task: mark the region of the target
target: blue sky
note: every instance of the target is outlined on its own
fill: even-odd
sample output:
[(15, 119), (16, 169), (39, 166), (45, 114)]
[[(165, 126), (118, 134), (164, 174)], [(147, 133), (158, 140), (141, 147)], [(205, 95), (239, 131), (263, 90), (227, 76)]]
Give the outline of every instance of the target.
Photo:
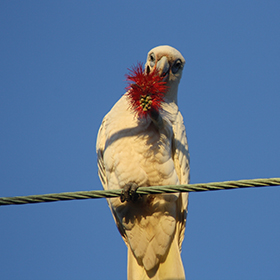
[[(185, 120), (191, 157), (191, 183), (258, 178), (280, 177), (280, 128), (280, 78), (280, 1), (62, 1), (4, 1), (0, 2), (0, 144), (0, 197), (101, 189), (97, 173), (95, 146), (96, 135), (103, 117), (124, 92), (126, 70), (138, 61), (145, 61), (147, 52), (155, 46), (167, 44), (176, 48), (185, 56), (186, 64), (179, 90), (179, 106)], [(2, 279), (126, 279), (126, 248), (116, 228), (105, 199), (0, 207), (0, 273)], [(191, 194), (186, 235), (183, 245), (182, 257), (188, 279), (278, 279), (280, 274), (280, 187), (210, 192)]]

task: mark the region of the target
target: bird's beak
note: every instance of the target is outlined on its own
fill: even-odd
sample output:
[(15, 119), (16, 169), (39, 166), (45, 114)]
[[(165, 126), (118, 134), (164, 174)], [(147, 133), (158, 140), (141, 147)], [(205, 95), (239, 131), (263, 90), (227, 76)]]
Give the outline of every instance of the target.
[(160, 76), (164, 77), (164, 81), (167, 81), (169, 75), (169, 71), (170, 67), (168, 60), (166, 56), (163, 56), (157, 63), (156, 67), (159, 72)]

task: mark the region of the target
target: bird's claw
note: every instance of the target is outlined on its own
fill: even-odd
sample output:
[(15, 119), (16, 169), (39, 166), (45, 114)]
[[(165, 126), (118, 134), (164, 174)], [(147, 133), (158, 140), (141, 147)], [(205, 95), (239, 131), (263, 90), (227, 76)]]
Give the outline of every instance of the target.
[(121, 202), (127, 202), (131, 201), (134, 202), (138, 201), (141, 197), (136, 191), (138, 189), (138, 185), (135, 183), (127, 183), (122, 190), (120, 197)]

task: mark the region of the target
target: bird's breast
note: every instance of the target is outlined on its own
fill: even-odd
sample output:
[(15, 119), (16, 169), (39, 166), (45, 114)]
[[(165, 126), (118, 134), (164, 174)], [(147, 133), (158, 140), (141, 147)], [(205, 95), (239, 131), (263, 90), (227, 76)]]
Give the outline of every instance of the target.
[(110, 143), (107, 143), (104, 158), (105, 164), (108, 171), (108, 175), (113, 177), (114, 180), (107, 180), (114, 185), (110, 188), (119, 188), (130, 182), (134, 182), (141, 186), (177, 184), (178, 180), (175, 170), (172, 155), (172, 127), (166, 126), (160, 130), (155, 127), (152, 122), (146, 123), (141, 123), (130, 127), (123, 128), (111, 136)]

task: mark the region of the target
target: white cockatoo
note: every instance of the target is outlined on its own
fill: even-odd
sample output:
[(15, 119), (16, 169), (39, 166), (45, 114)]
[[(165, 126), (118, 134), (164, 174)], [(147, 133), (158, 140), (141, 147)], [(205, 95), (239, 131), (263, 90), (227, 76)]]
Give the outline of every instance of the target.
[(98, 160), (99, 177), (105, 190), (123, 189), (121, 198), (107, 199), (117, 226), (128, 248), (128, 280), (165, 279), (186, 279), (180, 253), (185, 230), (188, 200), (188, 193), (146, 195), (141, 197), (137, 196), (137, 188), (143, 186), (189, 184), (189, 156), (187, 140), (183, 118), (177, 106), (177, 96), (178, 86), (181, 78), (185, 60), (179, 51), (169, 46), (159, 46), (151, 50), (148, 54), (144, 72), (147, 75), (156, 69), (157, 73), (161, 76), (167, 87), (159, 110), (152, 112), (143, 118), (137, 117), (129, 102), (128, 95), (129, 91), (120, 98), (103, 120), (98, 134), (96, 147)]

